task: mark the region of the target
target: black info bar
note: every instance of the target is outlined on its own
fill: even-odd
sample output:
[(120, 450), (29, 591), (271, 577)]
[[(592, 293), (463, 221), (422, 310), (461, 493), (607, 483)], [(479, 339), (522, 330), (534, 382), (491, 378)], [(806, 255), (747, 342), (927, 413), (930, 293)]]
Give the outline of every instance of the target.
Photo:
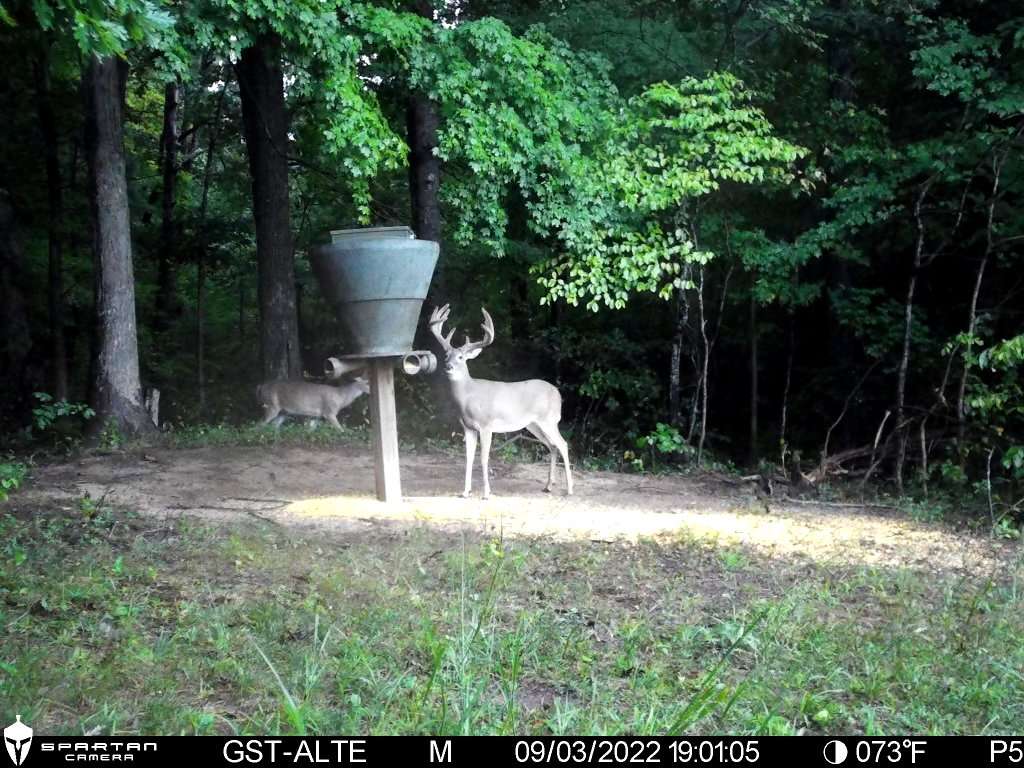
[(53, 765), (114, 763), (156, 767), (165, 765), (228, 766), (285, 765), (298, 766), (337, 765), (373, 768), (388, 766), (574, 766), (592, 765), (667, 766), (923, 766), (958, 765), (1024, 766), (1024, 737), (749, 737), (478, 737), (380, 736), (358, 737), (37, 737), (16, 755), (9, 755), (14, 764), (31, 768)]

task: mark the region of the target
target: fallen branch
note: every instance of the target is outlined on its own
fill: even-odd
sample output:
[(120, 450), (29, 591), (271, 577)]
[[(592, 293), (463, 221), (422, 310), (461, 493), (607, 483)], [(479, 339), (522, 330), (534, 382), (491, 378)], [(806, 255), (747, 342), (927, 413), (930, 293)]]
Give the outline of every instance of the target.
[(276, 499), (265, 499), (245, 497), (225, 497), (225, 500), (233, 500), (246, 502), (265, 503), (271, 503), (278, 504), (282, 506), (293, 503), (292, 500)]
[(832, 502), (809, 499), (802, 499), (787, 497), (779, 501), (779, 503), (789, 503), (816, 506), (821, 506), (843, 508), (857, 508), (861, 509), (874, 508), (892, 510), (898, 510), (898, 506), (876, 503), (836, 502)]

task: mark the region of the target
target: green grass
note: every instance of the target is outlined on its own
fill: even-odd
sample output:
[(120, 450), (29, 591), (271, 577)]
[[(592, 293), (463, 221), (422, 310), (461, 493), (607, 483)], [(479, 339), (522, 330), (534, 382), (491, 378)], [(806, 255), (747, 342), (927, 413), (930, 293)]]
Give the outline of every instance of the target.
[(1024, 731), (1024, 624), (1018, 568), (985, 579), (771, 561), (743, 549), (717, 550), (690, 540), (630, 545), (489, 540), (419, 529), (342, 535), (289, 530), (255, 519), (247, 525), (214, 526), (189, 519), (156, 522), (100, 506), (87, 517), (76, 509), (24, 509), (0, 515), (0, 718), (9, 723), (17, 712), (39, 732), (124, 734), (659, 733), (1007, 733)]
[(350, 445), (367, 441), (369, 433), (365, 425), (351, 426), (343, 423), (340, 431), (323, 422), (317, 422), (314, 428), (310, 429), (303, 420), (290, 419), (278, 429), (254, 421), (243, 425), (213, 424), (185, 425), (175, 427), (164, 434), (163, 441), (169, 448), (188, 448), (214, 446), (233, 446), (297, 445), (316, 446)]

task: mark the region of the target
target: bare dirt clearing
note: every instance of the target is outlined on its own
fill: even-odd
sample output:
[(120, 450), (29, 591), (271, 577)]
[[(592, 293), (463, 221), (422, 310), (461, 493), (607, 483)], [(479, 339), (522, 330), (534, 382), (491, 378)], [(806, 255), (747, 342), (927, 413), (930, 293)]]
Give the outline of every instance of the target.
[(65, 503), (87, 495), (158, 518), (187, 515), (228, 522), (254, 515), (290, 528), (343, 534), (385, 528), (426, 526), (452, 532), (467, 530), (488, 535), (541, 536), (559, 540), (635, 540), (640, 537), (689, 538), (747, 548), (765, 557), (807, 560), (826, 565), (871, 565), (950, 573), (991, 574), (1015, 557), (1019, 547), (871, 510), (772, 501), (770, 514), (743, 489), (710, 477), (647, 476), (588, 471), (580, 473), (576, 496), (569, 498), (558, 484), (554, 495), (542, 493), (548, 465), (492, 463), (494, 498), (486, 501), (456, 497), (462, 482), (462, 460), (439, 454), (406, 454), (402, 460), (404, 503), (388, 506), (373, 499), (373, 464), (368, 451), (357, 447), (323, 449), (277, 446), (161, 449), (86, 458), (37, 468), (30, 488), (19, 496), (19, 506), (39, 499)]

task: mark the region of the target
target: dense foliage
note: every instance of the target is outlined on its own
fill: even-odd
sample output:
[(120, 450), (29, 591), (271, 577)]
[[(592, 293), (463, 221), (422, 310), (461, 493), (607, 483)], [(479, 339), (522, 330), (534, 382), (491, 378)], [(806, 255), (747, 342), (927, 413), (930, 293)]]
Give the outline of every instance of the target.
[[(94, 266), (80, 82), (92, 57), (117, 56), (127, 65), (125, 142), (142, 381), (161, 390), (164, 420), (172, 425), (254, 419), (253, 385), (259, 374), (261, 304), (238, 63), (256, 46), (280, 58), (287, 111), (287, 184), (295, 262), (295, 301), (304, 369), (315, 373), (338, 342), (335, 320), (312, 279), (305, 253), (332, 227), (410, 223), (409, 99), (419, 93), (436, 110), (443, 254), (431, 297), (452, 303), (465, 328), (486, 304), (498, 322), (498, 342), (477, 364), (480, 372), (511, 378), (541, 375), (558, 382), (566, 402), (565, 424), (576, 452), (641, 465), (650, 453), (657, 461), (766, 460), (817, 484), (840, 474), (928, 494), (940, 486), (994, 518), (1020, 521), (1024, 466), (1022, 291), (1021, 273), (1024, 105), (1024, 10), (1014, 3), (945, 0), (741, 0), (525, 2), (260, 2), (121, 0), (115, 3), (5, 0), (0, 21), (7, 76), (0, 93), (4, 121), (0, 155), (0, 298), (3, 302), (3, 424), (10, 443), (81, 420), (94, 396)], [(420, 410), (426, 436), (450, 432), (430, 387), (404, 381), (402, 407)]]

